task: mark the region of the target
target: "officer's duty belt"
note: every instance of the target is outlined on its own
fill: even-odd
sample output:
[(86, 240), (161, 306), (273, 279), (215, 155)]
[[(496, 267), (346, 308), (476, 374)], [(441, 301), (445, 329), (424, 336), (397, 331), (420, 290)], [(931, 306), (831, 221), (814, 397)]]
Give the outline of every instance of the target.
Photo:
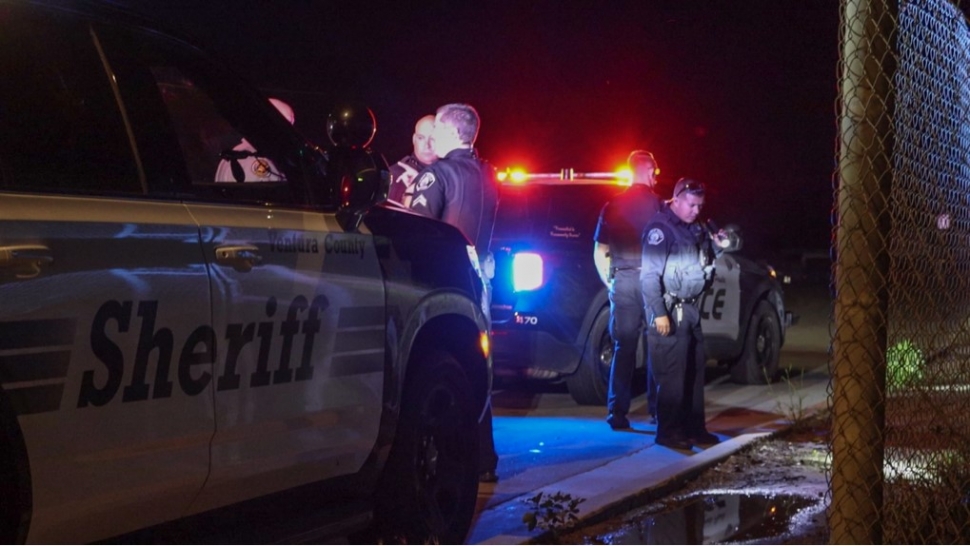
[(693, 304), (698, 301), (699, 297), (687, 298), (682, 298), (674, 296), (668, 296), (669, 300), (670, 300), (672, 305), (685, 304)]

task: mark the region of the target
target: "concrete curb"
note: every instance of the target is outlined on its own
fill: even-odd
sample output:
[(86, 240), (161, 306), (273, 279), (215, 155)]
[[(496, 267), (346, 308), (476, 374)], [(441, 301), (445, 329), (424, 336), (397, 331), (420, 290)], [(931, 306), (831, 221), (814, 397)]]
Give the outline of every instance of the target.
[(738, 435), (709, 448), (692, 454), (653, 445), (597, 468), (568, 478), (554, 484), (518, 496), (480, 513), (475, 525), (493, 535), (483, 539), (472, 539), (472, 544), (523, 544), (548, 542), (552, 537), (551, 533), (538, 530), (529, 533), (521, 518), (528, 508), (524, 501), (542, 492), (548, 494), (559, 492), (587, 500), (580, 505), (579, 526), (588, 525), (610, 518), (654, 499), (663, 497), (682, 487), (684, 483), (753, 442), (775, 433), (773, 431)]

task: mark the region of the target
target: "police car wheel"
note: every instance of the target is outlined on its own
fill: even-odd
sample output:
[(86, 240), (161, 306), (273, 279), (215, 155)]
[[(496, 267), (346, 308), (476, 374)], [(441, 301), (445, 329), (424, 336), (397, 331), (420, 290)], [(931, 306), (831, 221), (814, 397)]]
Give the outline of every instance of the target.
[(475, 398), (470, 383), (454, 356), (443, 352), (432, 352), (415, 364), (406, 382), (398, 431), (377, 494), (379, 498), (375, 515), (383, 543), (425, 544), (429, 543), (458, 544), (463, 542), (469, 530), (477, 498), (478, 482), (478, 448), (477, 413), (472, 402)]
[(730, 370), (732, 381), (741, 384), (765, 384), (774, 381), (778, 375), (781, 341), (781, 330), (778, 316), (773, 306), (768, 301), (760, 301), (756, 306), (750, 320), (742, 353), (740, 357), (732, 366)]
[(601, 310), (594, 321), (584, 347), (583, 355), (576, 372), (566, 377), (566, 383), (570, 394), (577, 404), (605, 406), (608, 393), (610, 369), (613, 353), (613, 341), (609, 331), (609, 307)]

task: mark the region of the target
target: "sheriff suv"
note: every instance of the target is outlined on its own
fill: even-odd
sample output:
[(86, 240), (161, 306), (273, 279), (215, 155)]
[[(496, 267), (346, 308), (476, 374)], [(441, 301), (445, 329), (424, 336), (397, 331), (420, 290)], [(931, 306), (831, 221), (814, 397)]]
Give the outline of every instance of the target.
[[(607, 290), (596, 272), (593, 257), (593, 236), (601, 208), (607, 201), (627, 188), (622, 177), (615, 173), (576, 173), (567, 169), (561, 173), (505, 176), (492, 241), (496, 264), (492, 313), (495, 377), (564, 380), (573, 399), (579, 404), (605, 405), (614, 343), (609, 332), (610, 309)], [(735, 253), (741, 246), (740, 233), (731, 229), (732, 246), (716, 262), (716, 277), (700, 303), (707, 356), (728, 367), (733, 381), (746, 384), (764, 383), (775, 377), (786, 329), (793, 317), (784, 307), (782, 286), (773, 269)]]
[[(469, 529), (477, 495), (477, 420), (486, 404), (491, 381), (487, 313), (477, 261), (460, 231), (446, 224), (372, 204), (386, 179), (384, 160), (364, 147), (372, 132), (355, 141), (335, 123), (337, 145), (323, 149), (308, 141), (253, 88), (193, 46), (113, 8), (70, 2), (70, 8), (0, 0), (0, 356), (0, 542), (77, 543), (96, 541), (245, 542), (312, 540), (324, 534), (363, 540), (460, 543)], [(275, 175), (255, 182), (214, 181), (220, 161), (239, 159), (229, 152), (243, 140)]]

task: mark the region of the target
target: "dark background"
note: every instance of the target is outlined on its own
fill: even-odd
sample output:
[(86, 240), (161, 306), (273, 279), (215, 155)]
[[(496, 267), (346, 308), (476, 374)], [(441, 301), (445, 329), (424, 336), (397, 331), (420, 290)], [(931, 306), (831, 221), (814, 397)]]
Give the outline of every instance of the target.
[(296, 127), (317, 142), (326, 143), (326, 116), (337, 105), (353, 101), (365, 104), (376, 114), (378, 129), (372, 145), (392, 163), (410, 151), (410, 137), (415, 119), (450, 101), (474, 104), (483, 118), (477, 149), (499, 169), (519, 165), (533, 171), (605, 171), (620, 167), (631, 149), (647, 148), (657, 155), (665, 194), (681, 175), (698, 179), (709, 185), (707, 214), (721, 224), (738, 223), (743, 229), (749, 255), (827, 248), (831, 237), (830, 215), (835, 154), (839, 3), (835, 0), (676, 0), (464, 2), (448, 1), (387, 4), (371, 2), (201, 2), (176, 0), (158, 4), (142, 1), (125, 4), (168, 25), (227, 62), (266, 93), (289, 101), (296, 111)]

